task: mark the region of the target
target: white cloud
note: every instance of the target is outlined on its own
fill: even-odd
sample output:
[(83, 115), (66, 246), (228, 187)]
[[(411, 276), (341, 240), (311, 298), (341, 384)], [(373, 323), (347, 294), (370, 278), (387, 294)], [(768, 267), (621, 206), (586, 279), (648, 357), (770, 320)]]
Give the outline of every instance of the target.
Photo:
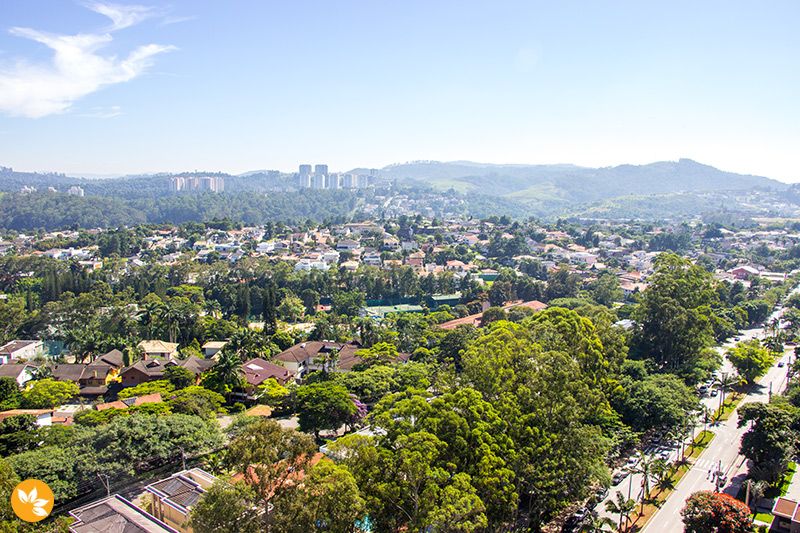
[[(106, 86), (129, 81), (141, 74), (152, 65), (157, 54), (174, 49), (170, 46), (150, 44), (137, 47), (125, 59), (119, 59), (115, 56), (103, 56), (98, 51), (113, 40), (110, 33), (66, 35), (55, 35), (27, 28), (11, 28), (11, 34), (33, 40), (45, 45), (54, 51), (52, 62), (47, 64), (31, 64), (21, 61), (10, 67), (0, 67), (0, 111), (12, 115), (38, 118), (67, 111), (75, 101)], [(150, 16), (148, 8), (95, 3), (91, 8), (109, 17), (112, 21), (115, 29), (127, 27)]]
[(92, 2), (86, 4), (86, 7), (100, 14), (107, 16), (113, 23), (112, 30), (125, 28), (135, 24), (158, 14), (156, 10), (152, 7), (134, 5), (128, 6), (110, 3)]

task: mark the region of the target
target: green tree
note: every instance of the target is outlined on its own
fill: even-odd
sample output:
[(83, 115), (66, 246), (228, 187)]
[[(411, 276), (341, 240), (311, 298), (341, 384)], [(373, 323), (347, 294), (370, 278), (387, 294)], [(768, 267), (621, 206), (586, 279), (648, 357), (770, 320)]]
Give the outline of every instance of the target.
[(171, 410), (175, 413), (180, 413), (198, 416), (207, 420), (214, 420), (218, 412), (225, 400), (224, 397), (217, 393), (200, 386), (191, 386), (174, 392), (168, 402)]
[(726, 357), (734, 367), (741, 378), (748, 383), (753, 383), (756, 379), (765, 374), (774, 362), (774, 358), (770, 355), (768, 350), (764, 349), (758, 339), (739, 343), (734, 347), (727, 350)]
[(207, 490), (206, 494), (192, 509), (189, 516), (189, 525), (195, 533), (218, 533), (222, 531), (241, 533), (256, 533), (263, 531), (261, 519), (264, 506), (256, 501), (255, 494), (243, 483), (230, 484), (226, 481), (219, 480)]
[(289, 295), (284, 297), (277, 309), (278, 315), (284, 320), (288, 322), (295, 323), (302, 317), (305, 309), (302, 300), (293, 295)]
[(2, 377), (0, 380), (0, 409), (4, 411), (7, 410), (18, 408), (22, 398), (19, 387), (19, 385), (15, 378), (11, 377)]
[(698, 407), (698, 399), (692, 390), (679, 378), (671, 374), (648, 375), (642, 380), (635, 381), (625, 376), (619, 382), (625, 389), (625, 393), (618, 392), (613, 396), (612, 404), (622, 417), (622, 421), (638, 432), (660, 427), (674, 427), (684, 422), (684, 412)]
[(606, 501), (605, 506), (607, 512), (619, 515), (619, 522), (618, 531), (622, 532), (622, 526), (623, 520), (626, 520), (630, 514), (635, 508), (635, 501), (631, 498), (626, 498), (619, 490), (616, 493), (615, 499), (610, 499)]
[[(243, 477), (243, 481), (255, 495), (255, 501), (267, 506), (272, 505), (276, 513), (296, 512), (295, 497), (299, 488), (295, 479), (308, 474), (317, 448), (310, 436), (283, 428), (275, 421), (260, 419), (245, 426), (231, 441), (227, 449), (226, 461), (230, 469)], [(267, 519), (269, 515), (262, 515), (261, 520)]]
[(13, 511), (11, 504), (12, 491), (20, 481), (18, 477), (7, 462), (0, 459), (0, 531), (4, 533), (30, 533), (34, 532), (47, 533), (70, 533), (69, 525), (74, 519), (67, 517), (61, 517), (37, 523), (27, 523), (19, 519)]
[(740, 447), (740, 453), (752, 461), (752, 468), (760, 468), (770, 473), (769, 481), (773, 484), (778, 481), (786, 468), (788, 459), (793, 455), (797, 433), (792, 427), (792, 414), (784, 407), (779, 405), (758, 403), (748, 403), (739, 407), (738, 411), (739, 417), (738, 424), (740, 428), (751, 422), (751, 427), (742, 437)]
[(230, 401), (230, 394), (236, 387), (241, 387), (244, 380), (244, 372), (242, 369), (242, 362), (236, 353), (224, 350), (218, 354), (217, 362), (214, 366), (213, 371), (207, 374), (203, 380), (203, 385), (221, 394), (225, 395), (228, 401)]
[(119, 399), (124, 399), (148, 395), (157, 393), (161, 394), (163, 400), (170, 395), (175, 389), (171, 382), (166, 380), (156, 380), (158, 381), (147, 382), (131, 387), (127, 387), (119, 391), (118, 396)]
[(186, 368), (177, 365), (175, 366), (170, 366), (164, 369), (164, 376), (175, 389), (183, 389), (196, 383), (196, 377), (194, 373)]
[(39, 444), (41, 440), (40, 429), (34, 415), (26, 414), (21, 414), (8, 417), (0, 421), (0, 456), (5, 456), (36, 448)]
[(320, 430), (336, 430), (348, 421), (356, 412), (356, 406), (352, 399), (349, 395), (347, 389), (333, 382), (321, 382), (297, 387), (297, 401), (298, 421), (301, 431), (310, 432), (318, 439)]
[(684, 531), (688, 533), (750, 533), (754, 524), (748, 507), (738, 500), (728, 495), (706, 491), (694, 492), (686, 501), (686, 504), (681, 512), (685, 526)]
[[(277, 506), (270, 525), (280, 531), (301, 533), (315, 531), (327, 531), (341, 533), (353, 533), (357, 531), (356, 523), (365, 517), (366, 509), (364, 500), (352, 475), (346, 467), (334, 464), (324, 459), (312, 468), (302, 488), (291, 501), (287, 497)], [(286, 512), (289, 507), (297, 510), (294, 512)]]
[(702, 268), (674, 254), (661, 254), (655, 262), (656, 272), (651, 278), (651, 284), (644, 292), (633, 316), (636, 324), (631, 341), (633, 355), (640, 359), (650, 359), (662, 370), (673, 372), (692, 369), (700, 358), (702, 350), (711, 344), (713, 333), (709, 318), (711, 305), (718, 302), (711, 275)]
[(79, 390), (78, 385), (72, 382), (64, 381), (55, 381), (51, 379), (44, 379), (34, 383), (33, 387), (27, 390), (22, 393), (23, 401), (26, 407), (36, 409), (51, 409), (61, 405), (78, 394)]

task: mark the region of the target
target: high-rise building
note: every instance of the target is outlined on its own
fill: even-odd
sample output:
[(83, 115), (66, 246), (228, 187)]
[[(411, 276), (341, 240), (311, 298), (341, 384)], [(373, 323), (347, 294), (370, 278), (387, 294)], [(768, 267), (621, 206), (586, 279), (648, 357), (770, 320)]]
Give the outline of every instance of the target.
[(299, 174), (302, 175), (311, 175), (312, 173), (312, 165), (308, 165), (304, 164), (299, 166)]
[(336, 173), (332, 173), (327, 175), (327, 189), (340, 189), (340, 175)]
[(320, 164), (316, 164), (318, 165), (315, 165), (314, 173), (318, 175), (327, 175), (328, 173), (328, 165)]
[(350, 173), (343, 175), (342, 180), (342, 187), (348, 189), (357, 188), (357, 175)]
[(310, 174), (300, 174), (298, 175), (299, 181), (299, 187), (303, 188), (307, 188), (311, 187), (311, 183), (312, 177)]
[(68, 195), (73, 195), (83, 197), (84, 195), (84, 191), (81, 187), (77, 186), (71, 186), (67, 192)]
[(326, 184), (325, 180), (326, 176), (323, 174), (316, 174), (316, 172), (312, 178), (312, 188), (317, 189), (324, 189)]
[(224, 178), (219, 176), (205, 176), (201, 177), (173, 177), (170, 179), (169, 190), (172, 192), (201, 190), (219, 193), (224, 191)]

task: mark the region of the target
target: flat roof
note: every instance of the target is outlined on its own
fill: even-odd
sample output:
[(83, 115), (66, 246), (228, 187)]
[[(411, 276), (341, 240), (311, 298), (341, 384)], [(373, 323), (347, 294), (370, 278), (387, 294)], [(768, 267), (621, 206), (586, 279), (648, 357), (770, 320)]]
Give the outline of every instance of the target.
[(797, 502), (780, 496), (773, 507), (772, 515), (778, 516), (792, 520), (798, 507)]

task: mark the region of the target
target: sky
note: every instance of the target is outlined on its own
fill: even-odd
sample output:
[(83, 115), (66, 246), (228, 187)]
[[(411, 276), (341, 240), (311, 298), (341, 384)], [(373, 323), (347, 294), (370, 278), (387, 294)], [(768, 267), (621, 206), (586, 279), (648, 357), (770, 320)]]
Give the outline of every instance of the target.
[(264, 168), (292, 172), (301, 164), (328, 164), (332, 172), (420, 160), (531, 164), (565, 163), (599, 167), (689, 158), (728, 171), (765, 176), (787, 182), (800, 182), (800, 32), (796, 31), (800, 1), (702, 1), (444, 1), (172, 0), (168, 2), (112, 3), (96, 0), (0, 0), (0, 165), (23, 171), (50, 171), (78, 175), (112, 175), (164, 172), (219, 171), (235, 174)]

